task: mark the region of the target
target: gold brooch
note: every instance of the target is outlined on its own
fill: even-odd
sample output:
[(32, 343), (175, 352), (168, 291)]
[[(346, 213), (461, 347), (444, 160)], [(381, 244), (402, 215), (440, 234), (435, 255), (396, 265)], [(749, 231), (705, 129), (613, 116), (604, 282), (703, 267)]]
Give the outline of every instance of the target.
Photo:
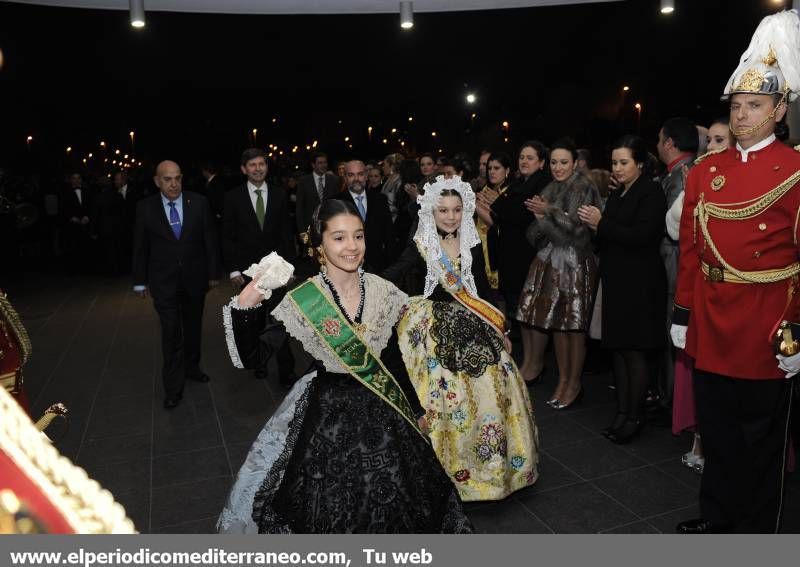
[(719, 191), (724, 185), (726, 181), (725, 177), (721, 175), (717, 175), (711, 182), (711, 189), (714, 191)]

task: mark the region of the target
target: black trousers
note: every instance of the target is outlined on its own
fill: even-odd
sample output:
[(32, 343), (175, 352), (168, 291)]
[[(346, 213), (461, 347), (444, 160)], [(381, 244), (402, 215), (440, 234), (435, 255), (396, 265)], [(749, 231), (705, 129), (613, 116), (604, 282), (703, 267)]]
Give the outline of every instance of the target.
[(702, 435), (705, 463), (700, 492), (700, 505), (702, 517), (727, 530), (739, 533), (775, 533), (779, 530), (782, 507), (792, 385), (791, 380), (750, 380), (736, 379), (696, 369), (694, 379), (698, 428)]
[(154, 298), (154, 306), (159, 316), (161, 325), (163, 363), (162, 376), (166, 397), (180, 396), (186, 379), (198, 376), (201, 372), (200, 368), (202, 320), (205, 296), (188, 295), (183, 289), (176, 296)]

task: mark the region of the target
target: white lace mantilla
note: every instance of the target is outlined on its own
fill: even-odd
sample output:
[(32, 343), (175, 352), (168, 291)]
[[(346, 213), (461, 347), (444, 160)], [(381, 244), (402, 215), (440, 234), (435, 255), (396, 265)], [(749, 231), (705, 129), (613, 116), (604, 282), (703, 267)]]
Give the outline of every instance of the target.
[(254, 500), (256, 494), (285, 447), (290, 425), (295, 416), (297, 402), (305, 392), (316, 375), (316, 370), (304, 376), (296, 382), (279, 407), (265, 425), (252, 446), (244, 463), (241, 467), (216, 526), (220, 534), (258, 534), (258, 528), (252, 517)]
[[(386, 346), (391, 336), (392, 331), (399, 319), (401, 310), (408, 300), (408, 296), (389, 282), (373, 274), (365, 273), (365, 298), (362, 319), (365, 329), (362, 339), (378, 356)], [(272, 315), (284, 324), (287, 332), (301, 343), (308, 354), (322, 363), (329, 372), (347, 373), (348, 371), (330, 351), (328, 347), (297, 309), (288, 294), (272, 312)], [(320, 276), (314, 276), (314, 280), (333, 303), (333, 296)]]
[(433, 184), (425, 184), (424, 194), (418, 197), (417, 201), (420, 206), (418, 227), (414, 239), (427, 265), (424, 296), (429, 297), (440, 282), (444, 280), (444, 269), (441, 262), (442, 253), (439, 237), (432, 211), (439, 205), (442, 190), (456, 190), (461, 197), (463, 209), (461, 225), (459, 229), (461, 268), (461, 281), (471, 296), (478, 297), (475, 281), (471, 271), (472, 261), (471, 248), (481, 243), (473, 218), (476, 206), (476, 197), (469, 183), (462, 182), (460, 177), (456, 176), (447, 179), (439, 175)]

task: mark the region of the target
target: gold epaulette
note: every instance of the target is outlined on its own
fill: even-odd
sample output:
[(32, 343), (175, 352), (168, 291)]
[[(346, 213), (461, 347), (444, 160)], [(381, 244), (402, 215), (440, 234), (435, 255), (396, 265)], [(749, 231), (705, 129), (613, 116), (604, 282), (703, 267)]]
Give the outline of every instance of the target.
[(712, 150), (696, 158), (694, 162), (695, 165), (699, 164), (702, 161), (708, 157), (712, 155), (718, 154), (724, 152), (728, 148), (720, 148), (722, 149)]
[(134, 526), (121, 505), (115, 501), (111, 493), (104, 489), (95, 481), (90, 479), (84, 470), (72, 464), (70, 460), (62, 455), (43, 434), (38, 431), (25, 412), (9, 394), (0, 388), (0, 454), (4, 454), (23, 476), (28, 478), (42, 496), (47, 499), (76, 533), (86, 534), (97, 533), (129, 534), (136, 533)]
[[(24, 326), (18, 314), (9, 301), (4, 291), (0, 290), (0, 323), (5, 321), (13, 334), (20, 350), (20, 366), (24, 365), (30, 357), (31, 353), (31, 342)], [(1, 323), (0, 327), (4, 327)]]

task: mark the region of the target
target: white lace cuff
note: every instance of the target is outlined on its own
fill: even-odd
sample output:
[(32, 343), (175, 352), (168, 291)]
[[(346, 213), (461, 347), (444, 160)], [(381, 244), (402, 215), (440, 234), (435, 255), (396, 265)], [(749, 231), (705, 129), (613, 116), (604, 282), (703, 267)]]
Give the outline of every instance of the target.
[(238, 295), (231, 298), (230, 302), (223, 307), (223, 323), (228, 351), (232, 362), (235, 367), (240, 369), (244, 369), (244, 365), (241, 361), (236, 344), (231, 315), (231, 309), (242, 310), (252, 310), (258, 308), (260, 304), (252, 307), (241, 307), (238, 303)]

